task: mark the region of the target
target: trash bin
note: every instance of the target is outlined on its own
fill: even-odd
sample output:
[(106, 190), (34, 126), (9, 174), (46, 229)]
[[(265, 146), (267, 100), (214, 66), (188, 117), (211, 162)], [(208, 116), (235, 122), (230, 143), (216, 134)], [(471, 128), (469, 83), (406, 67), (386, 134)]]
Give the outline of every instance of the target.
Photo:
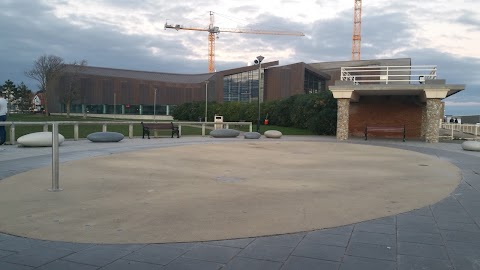
[[(217, 115), (215, 115), (214, 120), (215, 123), (222, 123), (223, 121), (223, 116)], [(215, 130), (219, 129), (223, 129), (223, 124), (214, 124), (214, 128)]]
[(266, 119), (264, 121), (264, 125), (268, 125), (269, 121), (270, 120)]

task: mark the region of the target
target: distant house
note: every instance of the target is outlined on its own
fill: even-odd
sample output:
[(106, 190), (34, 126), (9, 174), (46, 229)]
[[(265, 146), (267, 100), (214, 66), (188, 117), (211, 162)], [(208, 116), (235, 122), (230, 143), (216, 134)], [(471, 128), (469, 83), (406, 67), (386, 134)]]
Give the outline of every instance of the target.
[(32, 111), (35, 113), (39, 113), (43, 111), (44, 105), (45, 104), (44, 93), (43, 91), (38, 91), (33, 98), (32, 103)]

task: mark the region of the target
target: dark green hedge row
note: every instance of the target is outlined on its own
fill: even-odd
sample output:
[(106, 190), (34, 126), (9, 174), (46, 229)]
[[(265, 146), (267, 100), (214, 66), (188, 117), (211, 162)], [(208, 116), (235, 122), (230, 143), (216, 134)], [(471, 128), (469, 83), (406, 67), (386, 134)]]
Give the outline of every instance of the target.
[[(316, 94), (311, 94), (295, 95), (282, 100), (271, 101), (262, 103), (260, 108), (261, 122), (265, 119), (268, 113), (269, 124), (274, 125), (307, 129), (319, 135), (334, 135), (336, 130), (337, 108), (336, 101), (329, 90)], [(258, 104), (255, 102), (250, 103), (230, 102), (222, 103), (208, 103), (208, 121), (213, 121), (215, 114), (223, 116), (225, 122), (244, 121), (252, 122), (256, 124), (258, 116)], [(173, 113), (174, 118), (181, 121), (197, 121), (204, 118), (205, 112), (205, 102), (194, 102), (180, 105), (176, 107)]]

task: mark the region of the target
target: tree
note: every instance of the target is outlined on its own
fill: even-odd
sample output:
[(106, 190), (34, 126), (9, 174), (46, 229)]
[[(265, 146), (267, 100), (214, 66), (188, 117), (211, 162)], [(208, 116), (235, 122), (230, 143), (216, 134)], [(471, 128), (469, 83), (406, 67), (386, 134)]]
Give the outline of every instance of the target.
[(17, 90), (18, 95), (17, 102), (18, 109), (24, 112), (30, 109), (30, 108), (32, 104), (33, 94), (31, 90), (30, 90), (22, 81), (18, 87), (17, 88), (18, 92)]
[(85, 68), (87, 64), (87, 60), (83, 60), (79, 62), (76, 61), (69, 65), (65, 66), (62, 75), (60, 87), (61, 87), (59, 96), (60, 102), (64, 104), (66, 108), (67, 118), (71, 117), (70, 116), (70, 111), (72, 102), (79, 99), (80, 81), (81, 73)]
[(9, 114), (12, 109), (12, 103), (13, 101), (14, 103), (17, 90), (17, 88), (13, 82), (9, 80), (7, 80), (2, 87), (2, 91), (7, 102), (7, 114)]
[(48, 115), (48, 94), (49, 90), (47, 87), (48, 83), (53, 82), (59, 75), (63, 69), (65, 65), (62, 58), (54, 55), (41, 55), (38, 59), (34, 61), (32, 69), (25, 72), (26, 76), (35, 80), (39, 83), (39, 88), (44, 91), (44, 95), (45, 105), (44, 103), (45, 114)]

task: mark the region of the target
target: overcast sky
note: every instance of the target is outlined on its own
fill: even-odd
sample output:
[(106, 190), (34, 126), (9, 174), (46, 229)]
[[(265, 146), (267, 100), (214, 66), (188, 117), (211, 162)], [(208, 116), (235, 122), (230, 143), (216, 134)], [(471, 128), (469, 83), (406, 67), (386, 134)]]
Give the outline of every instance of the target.
[[(232, 0), (228, 1), (192, 0), (175, 1), (151, 0), (0, 0), (0, 81), (12, 80), (16, 85), (23, 81), (34, 91), (38, 90), (37, 83), (24, 76), (24, 72), (32, 67), (33, 61), (43, 54), (53, 54), (61, 57), (68, 63), (85, 59), (90, 66), (177, 73), (208, 73), (208, 41), (206, 32), (165, 30), (164, 23), (196, 27), (209, 27), (209, 11), (215, 12), (215, 25), (221, 28), (246, 28), (304, 32), (306, 37), (258, 35), (231, 33), (221, 33), (216, 41), (216, 71), (243, 66), (254, 60), (256, 56), (263, 55), (266, 61), (279, 60), (281, 65), (299, 62), (312, 63), (316, 62), (350, 60), (353, 25), (353, 0), (270, 1)], [(362, 10), (362, 36), (361, 59), (369, 59), (410, 57), (413, 65), (438, 65), (438, 78), (453, 84), (466, 84), (466, 91), (446, 99), (446, 113), (455, 115), (480, 114), (480, 0), (442, 0), (430, 1), (408, 0), (397, 1), (383, 0), (364, 0)]]

